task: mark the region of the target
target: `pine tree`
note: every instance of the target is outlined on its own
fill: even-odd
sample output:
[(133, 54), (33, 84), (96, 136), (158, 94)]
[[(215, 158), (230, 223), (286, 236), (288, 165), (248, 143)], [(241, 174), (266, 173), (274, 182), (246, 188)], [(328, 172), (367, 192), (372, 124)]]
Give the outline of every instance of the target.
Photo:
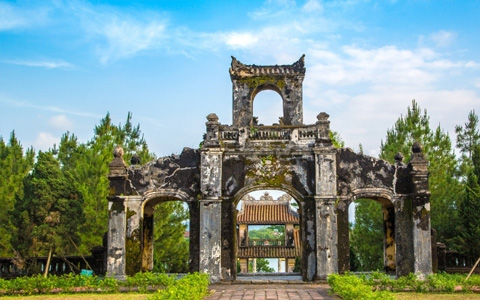
[(149, 153), (148, 146), (141, 133), (139, 125), (133, 126), (131, 122), (132, 114), (128, 113), (125, 125), (113, 125), (109, 112), (94, 129), (94, 137), (85, 144), (79, 144), (76, 136), (67, 132), (62, 137), (58, 151), (58, 157), (62, 165), (62, 170), (71, 172), (77, 183), (77, 187), (81, 192), (84, 198), (84, 205), (85, 221), (81, 226), (80, 232), (81, 238), (80, 251), (85, 254), (89, 253), (92, 248), (102, 244), (103, 236), (108, 230), (108, 218), (107, 205), (109, 164), (113, 158), (112, 154), (115, 146), (121, 145), (125, 152), (124, 157), (127, 164), (130, 162), (130, 158), (135, 154), (139, 156), (141, 161), (145, 163), (153, 159), (154, 155)]
[(13, 237), (14, 243), (22, 257), (48, 255), (50, 258), (52, 254), (65, 255), (70, 254), (75, 251), (72, 241), (78, 243), (79, 238), (78, 231), (79, 225), (84, 222), (82, 207), (83, 201), (81, 193), (76, 189), (73, 177), (68, 173), (62, 173), (59, 162), (54, 156), (52, 152), (39, 152), (32, 173), (25, 178), (24, 185), (24, 196), (17, 198), (12, 216), (12, 221), (18, 229), (17, 234)]
[(181, 201), (170, 201), (156, 205), (154, 216), (154, 271), (158, 272), (179, 273), (183, 273), (188, 272), (189, 248), (189, 241), (184, 238), (184, 233), (187, 228), (186, 221), (188, 218), (188, 212)]
[(16, 197), (23, 197), (23, 179), (31, 169), (33, 165), (34, 156), (34, 152), (32, 148), (28, 149), (24, 154), (22, 147), (16, 137), (13, 130), (7, 145), (0, 136), (0, 207), (2, 208), (0, 211), (0, 256), (5, 257), (14, 255), (14, 248), (11, 244), (12, 233), (16, 231), (10, 220), (9, 213), (14, 207)]
[(465, 188), (462, 201), (460, 205), (460, 217), (462, 226), (460, 238), (460, 250), (473, 260), (480, 256), (480, 199), (480, 145), (479, 120), (473, 109), (468, 116), (468, 121), (464, 127), (456, 125), (457, 141), (457, 146), (460, 150), (462, 154), (462, 169), (465, 173)]
[(360, 199), (355, 202), (355, 223), (351, 231), (350, 242), (351, 249), (355, 256), (357, 265), (354, 271), (363, 271), (382, 270), (384, 266), (384, 255), (383, 250), (384, 244), (383, 240), (384, 236), (383, 227), (383, 215), (381, 205), (373, 200), (367, 199)]
[(457, 135), (457, 143), (456, 145), (460, 150), (465, 159), (469, 160), (469, 163), (471, 163), (472, 155), (474, 150), (476, 146), (480, 144), (480, 133), (478, 128), (479, 122), (479, 117), (475, 114), (475, 110), (469, 111), (468, 120), (464, 127), (458, 125), (454, 128)]
[(458, 203), (461, 198), (462, 190), (462, 186), (459, 180), (458, 164), (453, 150), (449, 136), (438, 126), (434, 131), (429, 126), (430, 121), (426, 110), (422, 111), (414, 99), (411, 108), (408, 107), (406, 117), (401, 116), (397, 121), (392, 129), (387, 131), (387, 137), (385, 142), (381, 141), (381, 149), (380, 158), (384, 159), (392, 163), (395, 161), (394, 157), (397, 152), (401, 152), (406, 158), (408, 163), (411, 153), (411, 146), (415, 141), (419, 141), (423, 146), (424, 152), (429, 163), (429, 188), (431, 192), (431, 220), (432, 228), (437, 229), (437, 239), (448, 244), (457, 237), (460, 222), (458, 215)]
[[(463, 226), (460, 237), (461, 244), (460, 248), (464, 254), (471, 259), (474, 260), (480, 257), (480, 190), (480, 183), (478, 178), (473, 170), (470, 170), (465, 187), (466, 188), (463, 199), (460, 205), (460, 214)], [(480, 166), (476, 167), (480, 169)]]

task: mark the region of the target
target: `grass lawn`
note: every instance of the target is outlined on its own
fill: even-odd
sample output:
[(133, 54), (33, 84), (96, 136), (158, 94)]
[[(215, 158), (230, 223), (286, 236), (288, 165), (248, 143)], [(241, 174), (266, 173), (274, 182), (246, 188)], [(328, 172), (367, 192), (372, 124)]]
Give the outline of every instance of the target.
[(100, 294), (81, 293), (83, 294), (72, 294), (50, 295), (46, 295), (24, 296), (4, 296), (0, 298), (3, 300), (63, 300), (104, 300), (108, 299), (129, 300), (143, 300), (153, 295), (153, 294), (126, 293)]
[(430, 300), (451, 300), (449, 299), (458, 300), (472, 300), (476, 300), (480, 299), (480, 294), (473, 294), (467, 293), (469, 294), (461, 293), (447, 294), (425, 293), (394, 293), (396, 299), (399, 300), (411, 300), (415, 299)]

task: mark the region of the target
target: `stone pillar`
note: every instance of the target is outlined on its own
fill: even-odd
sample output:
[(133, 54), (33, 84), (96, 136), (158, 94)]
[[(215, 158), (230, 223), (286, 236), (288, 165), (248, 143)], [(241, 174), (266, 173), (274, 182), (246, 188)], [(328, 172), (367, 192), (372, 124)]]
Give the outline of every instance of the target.
[(242, 258), (240, 259), (239, 260), (240, 268), (240, 272), (243, 273), (248, 273), (248, 258)]
[(127, 196), (125, 201), (126, 205), (126, 237), (125, 241), (126, 245), (126, 275), (131, 276), (141, 271), (142, 267), (142, 227), (143, 223), (141, 223), (142, 217), (142, 196)]
[(278, 257), (277, 266), (277, 272), (286, 272), (284, 271), (283, 270), (282, 265), (282, 261), (284, 265), (285, 263), (285, 259), (279, 258)]
[(349, 226), (349, 213), (348, 209), (352, 202), (348, 200), (339, 200), (336, 209), (337, 214), (338, 248), (337, 246), (338, 254), (338, 273), (342, 274), (350, 270), (350, 259)]
[(412, 239), (412, 210), (411, 199), (404, 197), (394, 197), (395, 209), (395, 232), (396, 254), (396, 277), (406, 276), (413, 271), (413, 267), (414, 261)]
[(384, 236), (384, 267), (386, 272), (389, 273), (395, 272), (396, 268), (396, 252), (395, 235), (394, 237), (395, 231), (395, 210), (393, 206), (387, 206), (383, 205), (382, 208), (383, 214)]
[(200, 247), (199, 258), (199, 270), (210, 275), (210, 280), (217, 283), (221, 279), (221, 215), (222, 211), (221, 200), (222, 158), (222, 151), (219, 147), (218, 132), (219, 123), (218, 118), (215, 114), (210, 114), (207, 118), (207, 135), (204, 143), (204, 147), (201, 151), (200, 189), (203, 197), (200, 201), (200, 236), (199, 243)]
[(200, 204), (200, 271), (209, 274), (211, 282), (218, 282), (221, 278), (221, 201), (217, 199), (201, 199)]
[(320, 279), (325, 280), (329, 274), (338, 273), (337, 239), (337, 220), (335, 210), (335, 206), (336, 198), (318, 198), (316, 198), (317, 218), (317, 277)]
[(295, 267), (295, 258), (288, 258), (286, 264), (287, 272), (293, 272), (293, 271)]
[(316, 144), (314, 149), (315, 157), (315, 190), (316, 212), (316, 230), (317, 264), (317, 278), (324, 280), (330, 274), (338, 272), (338, 253), (337, 245), (338, 241), (337, 224), (336, 204), (337, 200), (336, 161), (336, 152), (329, 137), (329, 125), (328, 114), (322, 112), (317, 117), (316, 125), (317, 129)]
[(303, 77), (299, 76), (293, 80), (289, 79), (285, 80), (286, 84), (282, 91), (281, 95), (283, 99), (283, 113), (284, 125), (303, 125), (303, 106), (302, 85)]
[(108, 234), (107, 267), (106, 276), (122, 280), (126, 278), (126, 245), (125, 241), (126, 235), (126, 208), (123, 197), (110, 197), (108, 204), (109, 215), (108, 228), (109, 226)]
[(303, 278), (304, 281), (311, 281), (315, 280), (315, 276), (317, 272), (317, 258), (316, 243), (317, 237), (315, 223), (316, 225), (316, 216), (317, 216), (315, 200), (309, 197), (304, 199), (304, 201), (299, 203), (302, 214), (301, 223), (301, 239), (302, 259), (301, 266)]
[(106, 275), (112, 277), (119, 279), (124, 279), (126, 275), (126, 210), (125, 195), (127, 191), (126, 185), (128, 177), (127, 172), (126, 165), (123, 159), (123, 150), (120, 146), (116, 146), (113, 154), (114, 158), (109, 165), (110, 172), (108, 176), (109, 182), (108, 211), (109, 221), (108, 220), (107, 253)]
[(438, 271), (443, 272), (447, 271), (446, 270), (447, 263), (446, 262), (446, 247), (444, 243), (437, 243), (437, 248), (438, 266)]
[(154, 237), (153, 235), (154, 225), (154, 208), (150, 206), (145, 206), (144, 210), (143, 219), (143, 223), (142, 246), (143, 244), (142, 253), (142, 271), (144, 272), (148, 271), (152, 271), (154, 266), (153, 256), (154, 252), (154, 245), (153, 241)]
[(189, 263), (189, 272), (193, 273), (194, 272), (199, 272), (199, 264), (200, 242), (200, 205), (199, 201), (192, 201), (188, 203), (190, 214), (190, 223), (189, 250), (190, 254)]
[(412, 171), (411, 171), (414, 194), (412, 198), (412, 210), (413, 222), (412, 231), (414, 258), (414, 267), (413, 272), (420, 275), (422, 277), (432, 273), (432, 263), (430, 215), (430, 193), (428, 189), (428, 162), (422, 152), (422, 147), (417, 141), (412, 147), (412, 157), (410, 163), (412, 167)]

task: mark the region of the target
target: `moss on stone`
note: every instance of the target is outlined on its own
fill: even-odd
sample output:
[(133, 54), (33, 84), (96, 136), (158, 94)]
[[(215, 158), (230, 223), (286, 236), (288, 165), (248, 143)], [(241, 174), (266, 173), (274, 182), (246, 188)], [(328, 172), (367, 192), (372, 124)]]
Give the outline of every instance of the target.
[(279, 188), (285, 185), (289, 185), (291, 184), (287, 179), (287, 175), (291, 173), (286, 165), (287, 163), (283, 161), (273, 154), (268, 154), (270, 155), (257, 156), (257, 159), (253, 160), (246, 160), (247, 169), (246, 176), (247, 178), (251, 178), (254, 185), (265, 185), (269, 186), (273, 188), (275, 187)]
[(137, 229), (133, 231), (131, 236), (126, 238), (126, 262), (125, 266), (126, 274), (131, 276), (135, 274), (141, 270), (141, 261), (142, 259), (140, 241), (140, 231), (141, 230)]
[(274, 77), (266, 75), (263, 76), (247, 77), (239, 79), (238, 82), (242, 84), (246, 84), (249, 88), (253, 90), (255, 88), (264, 85), (272, 85), (277, 87), (281, 90), (287, 85), (285, 80), (283, 79), (278, 79)]

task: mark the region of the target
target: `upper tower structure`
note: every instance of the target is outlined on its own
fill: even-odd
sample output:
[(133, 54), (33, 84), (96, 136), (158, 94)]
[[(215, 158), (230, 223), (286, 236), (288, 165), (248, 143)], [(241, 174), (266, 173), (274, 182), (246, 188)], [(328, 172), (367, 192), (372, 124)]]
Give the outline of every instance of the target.
[(283, 125), (303, 125), (303, 101), (302, 97), (303, 81), (306, 69), (304, 60), (305, 54), (300, 59), (291, 65), (281, 65), (267, 66), (245, 65), (232, 56), (231, 68), (229, 70), (233, 88), (233, 125), (240, 127), (250, 126), (254, 125), (253, 116), (253, 102), (256, 95), (263, 90), (272, 90), (278, 93), (281, 97), (283, 101)]

